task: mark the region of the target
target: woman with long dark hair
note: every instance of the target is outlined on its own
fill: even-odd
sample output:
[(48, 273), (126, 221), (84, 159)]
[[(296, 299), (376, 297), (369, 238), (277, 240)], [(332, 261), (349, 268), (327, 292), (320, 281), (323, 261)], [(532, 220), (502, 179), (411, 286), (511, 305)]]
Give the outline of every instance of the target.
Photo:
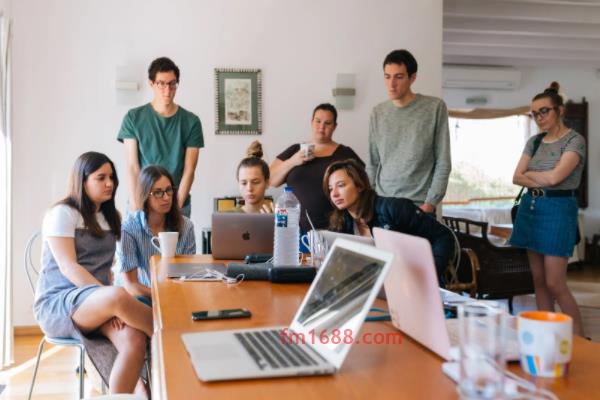
[[(144, 360), (147, 339), (153, 332), (151, 308), (133, 299), (123, 288), (111, 286), (110, 272), (115, 252), (116, 242), (121, 234), (121, 220), (114, 201), (118, 180), (113, 162), (103, 154), (95, 152), (86, 152), (78, 158), (70, 174), (69, 194), (50, 209), (44, 218), (43, 229), (42, 266), (37, 284), (34, 314), (40, 326), (46, 335), (54, 337), (70, 337), (82, 339), (87, 335), (97, 332), (108, 338), (118, 351), (109, 379), (110, 393), (132, 393), (136, 388)], [(139, 385), (137, 390), (143, 393), (143, 386)]]
[(121, 239), (117, 246), (117, 255), (118, 259), (115, 271), (117, 284), (124, 286), (129, 293), (144, 302), (150, 304), (151, 295), (149, 265), (150, 257), (159, 253), (151, 244), (152, 237), (166, 231), (179, 233), (176, 249), (176, 254), (196, 254), (196, 244), (193, 224), (190, 219), (182, 215), (177, 203), (177, 189), (169, 172), (163, 167), (156, 165), (151, 165), (144, 168), (140, 174), (138, 181), (137, 196), (137, 204), (142, 204), (142, 209), (129, 213), (124, 220), (121, 232)]
[[(573, 318), (573, 327), (576, 334), (583, 335), (583, 328), (579, 309), (567, 285), (566, 276), (568, 259), (572, 254), (576, 240), (578, 207), (576, 197), (583, 170), (586, 153), (586, 145), (584, 137), (566, 126), (562, 120), (565, 110), (563, 98), (559, 93), (559, 84), (553, 81), (550, 87), (532, 98), (530, 115), (535, 121), (541, 132), (528, 140), (514, 174), (513, 183), (529, 188), (521, 200), (510, 241), (512, 246), (526, 248), (533, 277), (537, 307), (541, 310), (554, 311), (554, 301), (558, 302), (561, 310)], [(538, 143), (538, 150), (534, 152), (534, 143)]]
[(455, 245), (452, 233), (432, 216), (424, 212), (410, 200), (405, 198), (394, 198), (378, 196), (370, 183), (364, 167), (355, 160), (350, 159), (333, 163), (327, 168), (323, 181), (323, 191), (329, 197), (334, 209), (330, 216), (329, 229), (335, 231), (363, 236), (372, 237), (372, 228), (378, 227), (425, 238), (431, 243), (435, 263), (439, 281), (443, 284), (443, 275), (454, 252)]

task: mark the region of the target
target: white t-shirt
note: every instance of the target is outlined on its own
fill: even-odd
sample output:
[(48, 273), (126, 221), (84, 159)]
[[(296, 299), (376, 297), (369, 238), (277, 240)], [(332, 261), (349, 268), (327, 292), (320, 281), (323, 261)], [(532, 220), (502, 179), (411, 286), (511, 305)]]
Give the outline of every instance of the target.
[[(47, 212), (44, 218), (42, 226), (42, 234), (44, 239), (48, 237), (70, 237), (75, 238), (75, 229), (85, 229), (85, 225), (84, 220), (79, 211), (67, 205), (61, 204), (55, 206)], [(96, 219), (102, 230), (109, 231), (110, 227), (107, 222), (102, 212), (96, 212)]]

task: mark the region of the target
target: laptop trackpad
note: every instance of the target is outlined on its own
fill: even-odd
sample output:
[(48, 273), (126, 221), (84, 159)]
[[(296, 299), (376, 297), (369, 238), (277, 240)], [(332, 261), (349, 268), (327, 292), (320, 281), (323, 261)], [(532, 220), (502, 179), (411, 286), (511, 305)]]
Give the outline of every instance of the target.
[(191, 353), (194, 355), (201, 355), (201, 357), (204, 361), (215, 360), (221, 360), (231, 358), (235, 359), (236, 358), (244, 357), (245, 353), (235, 346), (231, 344), (220, 343), (222, 344), (201, 345), (197, 345), (193, 346)]

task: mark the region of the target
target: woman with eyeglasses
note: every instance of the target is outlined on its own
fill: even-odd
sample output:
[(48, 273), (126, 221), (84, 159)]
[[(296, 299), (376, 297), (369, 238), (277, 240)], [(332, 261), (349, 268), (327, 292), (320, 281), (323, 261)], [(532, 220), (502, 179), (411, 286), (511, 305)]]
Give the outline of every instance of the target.
[(111, 268), (114, 258), (116, 242), (121, 235), (121, 219), (114, 202), (118, 181), (113, 162), (103, 153), (89, 152), (81, 155), (76, 161), (70, 174), (68, 195), (52, 207), (44, 217), (42, 228), (43, 241), (42, 250), (42, 266), (37, 283), (34, 311), (35, 317), (44, 333), (50, 337), (75, 338), (83, 340), (88, 351), (93, 349), (94, 359), (102, 345), (96, 341), (88, 342), (88, 336), (98, 333), (109, 339), (118, 352), (113, 364), (109, 379), (109, 389), (111, 393), (130, 393), (147, 394), (139, 376), (144, 361), (147, 337), (151, 337), (153, 332), (152, 315), (150, 308), (134, 299), (122, 288), (111, 285)]
[[(565, 107), (557, 82), (552, 82), (549, 88), (538, 94), (532, 99), (530, 117), (535, 120), (540, 132), (528, 141), (514, 173), (513, 183), (528, 188), (520, 203), (510, 241), (510, 245), (527, 249), (528, 258), (533, 277), (537, 307), (541, 310), (554, 311), (555, 300), (559, 305), (561, 310), (572, 317), (575, 334), (584, 335), (580, 312), (573, 296), (567, 286), (566, 277), (568, 259), (572, 254), (576, 242), (578, 209), (576, 197), (582, 174), (586, 155), (586, 145), (584, 137), (566, 126), (563, 121)], [(539, 143), (536, 151), (534, 143)]]
[(263, 152), (261, 143), (258, 140), (251, 143), (246, 152), (246, 157), (241, 160), (237, 168), (237, 177), (239, 189), (244, 201), (244, 205), (237, 207), (231, 211), (250, 213), (274, 213), (272, 201), (265, 199), (265, 192), (269, 186), (270, 170), (268, 165), (263, 159)]
[(151, 244), (152, 237), (166, 231), (179, 233), (176, 249), (176, 254), (196, 254), (196, 246), (194, 230), (191, 220), (181, 214), (177, 201), (177, 191), (170, 174), (165, 168), (155, 165), (151, 165), (144, 168), (140, 174), (138, 182), (137, 193), (139, 203), (143, 208), (128, 214), (123, 222), (120, 241), (117, 245), (117, 262), (115, 268), (116, 284), (124, 286), (129, 293), (145, 303), (151, 305), (151, 285), (149, 269), (149, 263), (150, 257), (159, 253)]

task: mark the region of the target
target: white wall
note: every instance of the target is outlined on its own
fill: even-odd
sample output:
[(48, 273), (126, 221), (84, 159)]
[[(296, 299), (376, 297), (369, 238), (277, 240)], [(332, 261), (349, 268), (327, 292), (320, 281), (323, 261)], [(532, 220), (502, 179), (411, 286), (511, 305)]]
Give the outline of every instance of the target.
[(534, 95), (541, 92), (554, 80), (560, 83), (562, 92), (570, 99), (576, 102), (581, 102), (583, 96), (588, 103), (588, 167), (589, 207), (584, 211), (585, 231), (587, 237), (599, 232), (600, 224), (600, 183), (597, 178), (597, 173), (600, 169), (600, 159), (597, 155), (600, 147), (600, 77), (595, 68), (550, 68), (518, 67), (522, 74), (522, 79), (519, 88), (513, 91), (501, 91), (450, 89), (443, 89), (443, 97), (449, 108), (473, 108), (466, 105), (465, 98), (479, 95), (489, 98), (485, 108), (507, 108), (528, 105)]
[(409, 1), (301, 0), (141, 1), (20, 0), (13, 3), (14, 127), (14, 217), (15, 325), (30, 325), (34, 323), (31, 311), (31, 296), (26, 287), (20, 257), (28, 236), (39, 227), (44, 211), (64, 194), (68, 172), (78, 154), (91, 149), (107, 153), (115, 162), (123, 182), (116, 198), (122, 210), (126, 200), (123, 147), (114, 139), (126, 110), (151, 98), (147, 87), (129, 104), (118, 104), (114, 84), (117, 67), (125, 66), (138, 72), (140, 83), (144, 80), (146, 67), (153, 58), (165, 55), (173, 58), (183, 72), (176, 101), (199, 115), (204, 127), (205, 148), (201, 153), (193, 190), (193, 220), (197, 229), (209, 225), (213, 197), (237, 193), (234, 170), (254, 136), (214, 136), (214, 67), (262, 68), (263, 74), (263, 98), (264, 132), (261, 138), (269, 161), (290, 144), (309, 138), (311, 109), (320, 102), (331, 101), (336, 73), (355, 73), (358, 80), (355, 110), (341, 112), (335, 139), (352, 147), (366, 160), (368, 115), (373, 106), (386, 98), (382, 77), (382, 58), (393, 48), (409, 48), (420, 62), (419, 78), (415, 86), (418, 92), (440, 96), (441, 90), (442, 1), (438, 0)]

